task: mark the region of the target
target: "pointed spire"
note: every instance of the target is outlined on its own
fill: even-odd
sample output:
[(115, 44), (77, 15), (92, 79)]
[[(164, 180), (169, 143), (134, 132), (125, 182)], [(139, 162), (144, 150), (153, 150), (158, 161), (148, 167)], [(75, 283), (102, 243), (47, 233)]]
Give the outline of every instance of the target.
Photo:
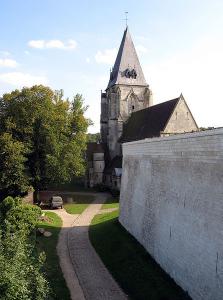
[(179, 99), (185, 100), (183, 95), (181, 91), (180, 97), (179, 95)]
[(129, 30), (127, 26), (124, 32), (122, 40), (119, 49), (113, 69), (108, 85), (108, 88), (116, 84), (136, 85), (143, 86), (148, 86), (145, 80), (144, 75), (138, 58), (131, 36)]

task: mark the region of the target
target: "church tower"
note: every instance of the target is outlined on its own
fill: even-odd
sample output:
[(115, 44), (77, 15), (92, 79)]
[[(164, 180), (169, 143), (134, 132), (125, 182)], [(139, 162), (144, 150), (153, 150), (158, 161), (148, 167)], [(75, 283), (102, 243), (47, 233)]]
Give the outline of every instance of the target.
[(102, 142), (107, 144), (109, 150), (110, 158), (121, 155), (121, 146), (119, 142), (119, 139), (122, 134), (123, 128), (123, 123), (125, 123), (133, 112), (146, 108), (152, 105), (152, 93), (148, 85), (145, 80), (144, 76), (128, 27), (126, 27), (114, 65), (110, 73), (110, 77), (108, 85), (104, 93), (101, 93), (101, 134)]

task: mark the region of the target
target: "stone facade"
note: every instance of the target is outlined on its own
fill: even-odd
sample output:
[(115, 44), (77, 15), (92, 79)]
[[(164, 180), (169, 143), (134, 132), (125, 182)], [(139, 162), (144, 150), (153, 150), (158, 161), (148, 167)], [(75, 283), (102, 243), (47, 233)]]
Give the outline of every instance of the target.
[(102, 142), (107, 144), (111, 160), (116, 156), (121, 154), (121, 146), (118, 139), (121, 137), (123, 129), (123, 123), (127, 121), (131, 114), (136, 111), (146, 108), (152, 105), (152, 93), (145, 79), (130, 33), (128, 28), (126, 28), (117, 56), (114, 66), (110, 74), (109, 82), (106, 91), (101, 94), (101, 134)]
[(223, 224), (222, 220), (223, 212), (223, 129), (217, 129), (202, 132), (142, 140), (123, 144), (123, 170), (120, 201), (120, 222), (148, 251), (167, 273), (195, 300), (222, 300), (223, 290)]
[(152, 93), (150, 88), (145, 79), (132, 39), (128, 28), (126, 28), (120, 46), (113, 69), (111, 70), (109, 82), (105, 92), (101, 92), (101, 116), (100, 120), (101, 128), (101, 141), (104, 146), (104, 162), (101, 154), (100, 166), (105, 165), (104, 172), (98, 172), (96, 165), (100, 163), (94, 159), (95, 150), (89, 155), (87, 177), (87, 185), (92, 186), (99, 183), (104, 183), (111, 187), (119, 189), (121, 180), (122, 166), (119, 159), (122, 155), (121, 143), (127, 141), (130, 135), (132, 140), (138, 140), (142, 138), (168, 135), (185, 132), (190, 132), (199, 130), (196, 123), (182, 95), (175, 99), (157, 105), (153, 105)]
[(105, 167), (104, 148), (102, 144), (96, 143), (88, 143), (87, 148), (87, 156), (86, 154), (87, 162), (87, 167), (86, 182), (86, 186), (93, 187), (98, 184), (101, 184), (103, 180), (103, 172)]
[(164, 130), (161, 135), (165, 136), (168, 135), (179, 133), (198, 131), (198, 127), (191, 112), (182, 95), (181, 94), (180, 99), (171, 116)]
[(92, 187), (96, 185), (101, 183), (103, 180), (103, 171), (105, 166), (104, 157), (104, 153), (94, 153), (93, 155), (93, 159), (89, 166), (89, 173), (90, 177), (89, 179), (90, 187)]
[(123, 131), (123, 123), (127, 121), (130, 115), (134, 112), (145, 108), (152, 105), (152, 96), (151, 92), (147, 86), (143, 86), (139, 87), (123, 85), (117, 85), (107, 89), (106, 93), (102, 93), (101, 98), (101, 134), (102, 142), (107, 144), (109, 151), (111, 159), (118, 155), (121, 155), (121, 145), (119, 141)]

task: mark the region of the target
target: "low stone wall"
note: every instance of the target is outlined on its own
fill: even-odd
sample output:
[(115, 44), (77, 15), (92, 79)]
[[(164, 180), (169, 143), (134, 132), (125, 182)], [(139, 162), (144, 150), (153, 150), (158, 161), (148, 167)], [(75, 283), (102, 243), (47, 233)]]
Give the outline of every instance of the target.
[(195, 300), (223, 300), (223, 294), (223, 128), (190, 134), (185, 134), (168, 137), (149, 139), (123, 144), (123, 170), (120, 203), (120, 222), (148, 251), (167, 273)]

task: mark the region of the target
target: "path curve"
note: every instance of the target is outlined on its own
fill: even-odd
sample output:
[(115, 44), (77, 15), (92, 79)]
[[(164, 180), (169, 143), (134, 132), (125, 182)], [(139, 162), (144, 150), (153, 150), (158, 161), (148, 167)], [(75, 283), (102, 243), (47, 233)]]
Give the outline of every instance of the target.
[(60, 216), (63, 221), (63, 227), (60, 233), (57, 249), (58, 254), (60, 258), (60, 264), (65, 278), (70, 291), (72, 300), (124, 300), (128, 299), (106, 268), (97, 254), (89, 239), (88, 230), (94, 216), (99, 213), (101, 208), (107, 197), (107, 194), (94, 194), (96, 198), (84, 211), (81, 215), (70, 215), (64, 210), (54, 210)]

